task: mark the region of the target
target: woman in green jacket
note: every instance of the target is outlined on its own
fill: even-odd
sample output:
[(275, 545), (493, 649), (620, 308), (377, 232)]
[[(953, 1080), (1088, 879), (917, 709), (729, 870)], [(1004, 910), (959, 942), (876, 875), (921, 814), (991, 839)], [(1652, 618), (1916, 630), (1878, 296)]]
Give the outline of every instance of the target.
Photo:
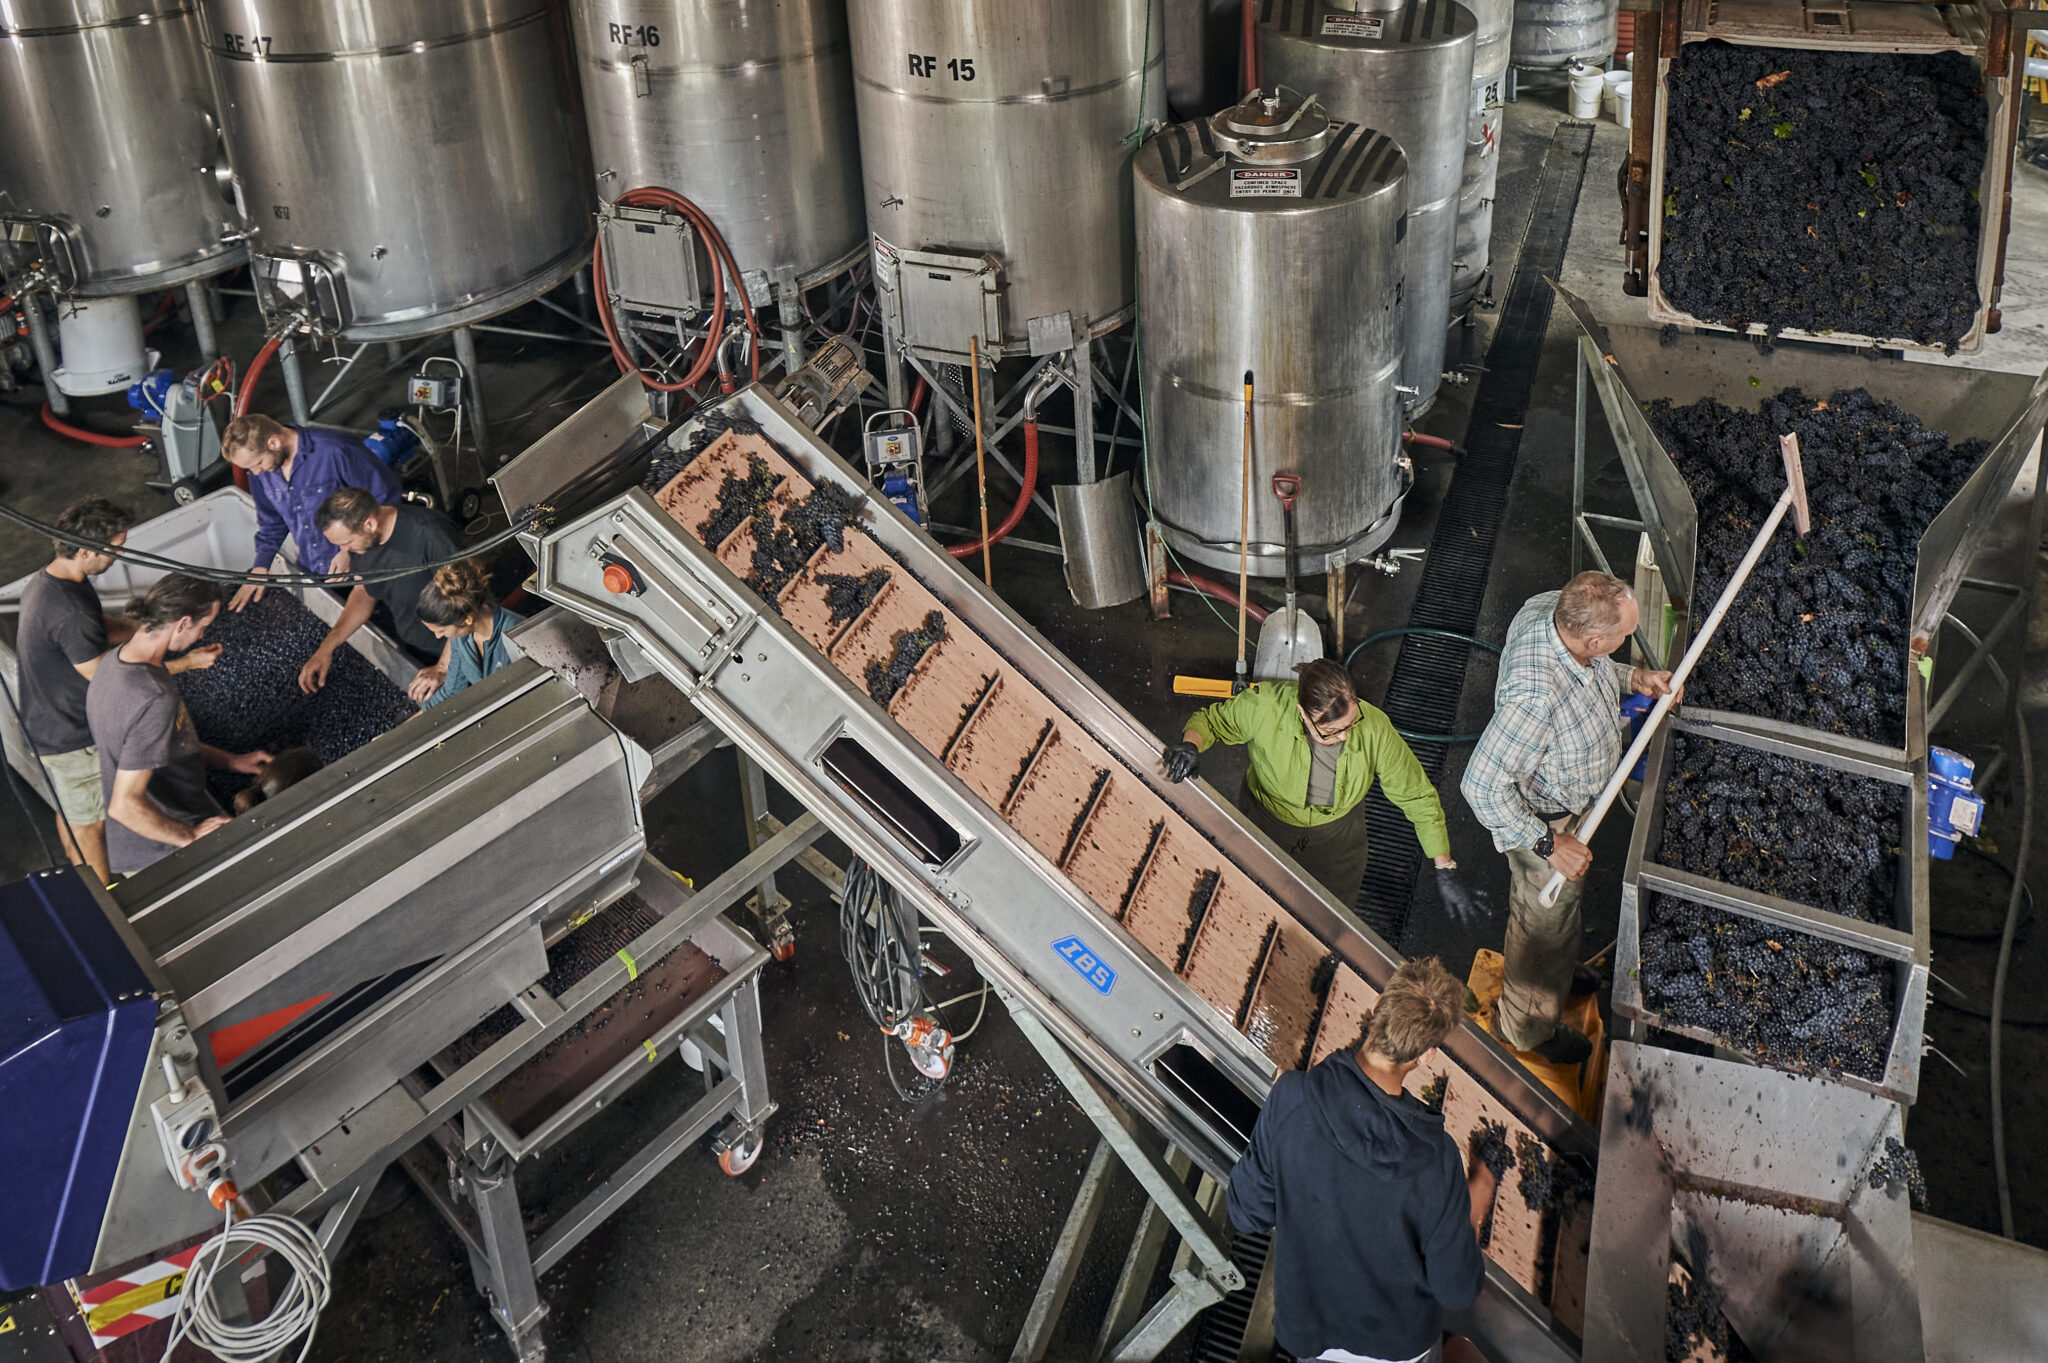
[(1357, 892), (1367, 860), (1367, 830), (1361, 806), (1375, 779), (1413, 825), (1424, 853), (1441, 869), (1452, 868), (1445, 817), (1438, 794), (1384, 712), (1359, 700), (1348, 672), (1334, 661), (1319, 660), (1297, 666), (1298, 682), (1263, 682), (1194, 714), (1180, 742), (1168, 745), (1164, 755), (1168, 777), (1178, 783), (1199, 773), (1199, 754), (1213, 743), (1248, 746), (1249, 764), (1237, 803), (1255, 825), (1343, 903), (1349, 904)]

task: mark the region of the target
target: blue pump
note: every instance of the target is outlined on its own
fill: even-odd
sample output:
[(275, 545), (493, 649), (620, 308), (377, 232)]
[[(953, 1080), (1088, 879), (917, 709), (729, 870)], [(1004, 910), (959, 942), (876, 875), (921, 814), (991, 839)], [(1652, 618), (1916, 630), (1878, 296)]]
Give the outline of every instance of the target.
[(1978, 835), (1985, 801), (1973, 791), (1974, 761), (1957, 752), (1936, 745), (1930, 748), (1928, 784), (1928, 843), (1930, 856), (1944, 860), (1951, 859), (1962, 837)]

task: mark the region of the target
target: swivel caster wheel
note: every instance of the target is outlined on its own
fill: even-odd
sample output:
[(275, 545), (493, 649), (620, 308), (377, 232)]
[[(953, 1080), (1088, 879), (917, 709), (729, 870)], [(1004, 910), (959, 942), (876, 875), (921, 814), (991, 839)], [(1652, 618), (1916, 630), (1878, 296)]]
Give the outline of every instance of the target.
[(204, 489), (197, 479), (188, 477), (176, 480), (172, 485), (171, 494), (175, 503), (179, 505), (188, 505), (196, 501), (203, 493)]
[(942, 1082), (949, 1075), (955, 1052), (955, 1047), (951, 1043), (939, 1048), (905, 1043), (913, 1066), (920, 1075), (935, 1082)]
[(763, 1134), (758, 1130), (745, 1133), (735, 1142), (719, 1152), (718, 1159), (721, 1170), (729, 1176), (738, 1177), (750, 1170), (758, 1160), (764, 1148), (765, 1143)]

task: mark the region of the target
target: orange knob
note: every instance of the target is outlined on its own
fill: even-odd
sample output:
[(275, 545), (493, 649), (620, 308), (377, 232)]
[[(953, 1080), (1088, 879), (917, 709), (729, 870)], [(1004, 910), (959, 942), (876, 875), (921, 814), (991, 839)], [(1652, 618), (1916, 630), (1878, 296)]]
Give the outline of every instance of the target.
[(621, 562), (613, 562), (605, 565), (602, 572), (602, 579), (605, 589), (612, 594), (628, 594), (637, 592), (638, 584), (630, 567)]

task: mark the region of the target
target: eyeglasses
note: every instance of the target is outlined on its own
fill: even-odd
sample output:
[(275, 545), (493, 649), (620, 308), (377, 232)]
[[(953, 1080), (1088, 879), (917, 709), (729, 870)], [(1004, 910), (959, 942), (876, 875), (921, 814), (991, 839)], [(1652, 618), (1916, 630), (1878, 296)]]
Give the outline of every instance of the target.
[(1333, 742), (1347, 734), (1358, 721), (1358, 717), (1355, 713), (1351, 720), (1333, 729), (1327, 729), (1311, 720), (1309, 726), (1317, 736), (1327, 743)]

